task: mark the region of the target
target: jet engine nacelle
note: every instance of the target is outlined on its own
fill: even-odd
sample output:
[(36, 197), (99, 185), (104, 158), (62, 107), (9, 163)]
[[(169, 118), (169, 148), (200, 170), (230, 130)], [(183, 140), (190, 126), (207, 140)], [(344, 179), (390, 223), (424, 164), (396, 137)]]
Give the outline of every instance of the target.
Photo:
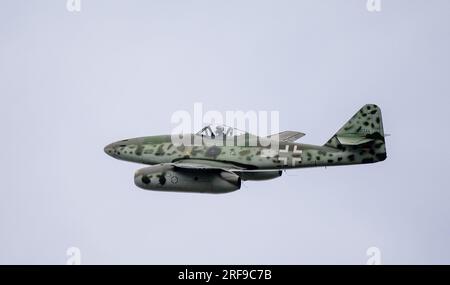
[(157, 165), (144, 168), (139, 170), (135, 174), (134, 179), (135, 185), (143, 189), (162, 191), (187, 192), (208, 193), (228, 193), (240, 189), (241, 183), (241, 178), (237, 175), (230, 172), (219, 170), (211, 170), (203, 171), (184, 169), (178, 169), (171, 165)]

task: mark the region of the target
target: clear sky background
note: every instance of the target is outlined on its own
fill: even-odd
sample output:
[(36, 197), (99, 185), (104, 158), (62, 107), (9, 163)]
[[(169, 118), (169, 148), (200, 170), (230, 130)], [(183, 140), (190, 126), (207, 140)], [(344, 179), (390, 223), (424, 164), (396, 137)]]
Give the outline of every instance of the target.
[[(73, 246), (81, 249), (81, 264), (228, 264), (366, 264), (368, 247), (379, 247), (383, 264), (433, 264), (450, 263), (450, 201), (449, 164), (450, 28), (450, 1), (382, 1), (382, 10), (376, 13), (366, 11), (366, 0), (338, 1), (267, 1), (263, 0), (141, 1), (82, 0), (82, 12), (73, 13), (66, 11), (66, 1), (1, 0), (0, 6), (0, 124), (2, 145), (0, 171), (0, 263), (65, 264), (67, 248)], [(140, 190), (133, 184), (133, 174), (141, 165), (114, 160), (102, 151), (106, 144), (123, 138), (170, 133), (173, 127), (169, 119), (176, 110), (193, 111), (194, 102), (201, 102), (206, 110), (275, 110), (280, 112), (280, 128), (305, 132), (302, 142), (322, 144), (365, 103), (376, 103), (382, 108), (385, 132), (393, 135), (387, 138), (387, 161), (371, 165), (293, 170), (276, 180), (245, 183), (241, 190), (226, 195), (176, 194)]]

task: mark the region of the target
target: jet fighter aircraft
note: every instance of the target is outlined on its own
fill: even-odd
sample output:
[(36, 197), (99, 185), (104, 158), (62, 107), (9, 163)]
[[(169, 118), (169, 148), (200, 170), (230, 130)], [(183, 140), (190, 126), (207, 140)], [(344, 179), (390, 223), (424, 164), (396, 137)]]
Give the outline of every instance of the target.
[[(283, 170), (298, 168), (348, 165), (374, 163), (385, 160), (387, 156), (381, 112), (380, 108), (373, 104), (366, 104), (323, 145), (312, 145), (295, 142), (305, 134), (290, 130), (266, 137), (260, 137), (225, 126), (219, 126), (215, 128), (207, 126), (195, 134), (188, 134), (192, 144), (174, 144), (172, 135), (166, 135), (142, 137), (123, 140), (107, 145), (103, 150), (109, 155), (117, 159), (151, 165), (136, 171), (134, 178), (136, 186), (148, 190), (177, 192), (218, 193), (226, 193), (240, 189), (241, 181), (254, 180), (266, 180), (276, 178), (282, 175)], [(277, 149), (273, 149), (272, 145), (277, 145)]]

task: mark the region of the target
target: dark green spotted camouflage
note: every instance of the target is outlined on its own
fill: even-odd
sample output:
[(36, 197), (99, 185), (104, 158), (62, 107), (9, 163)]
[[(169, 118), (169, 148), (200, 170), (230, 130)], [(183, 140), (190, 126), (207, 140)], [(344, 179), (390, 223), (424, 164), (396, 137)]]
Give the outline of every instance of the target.
[(156, 136), (128, 139), (111, 144), (105, 148), (107, 154), (119, 159), (151, 165), (163, 163), (169, 163), (189, 159), (204, 160), (206, 165), (209, 161), (226, 162), (241, 168), (250, 169), (284, 169), (321, 166), (330, 166), (371, 163), (386, 160), (385, 140), (380, 109), (375, 105), (364, 105), (324, 146), (318, 146), (293, 142), (279, 142), (279, 149), (275, 152), (271, 150), (270, 146), (251, 146), (245, 145), (240, 147), (236, 142), (235, 137), (226, 138), (221, 146), (213, 145), (213, 138), (203, 137), (200, 145), (173, 145), (170, 135)]
[(143, 137), (124, 140), (113, 143), (105, 147), (105, 152), (112, 157), (122, 160), (146, 164), (151, 166), (138, 170), (135, 174), (135, 183), (138, 187), (148, 190), (183, 192), (214, 193), (225, 193), (237, 190), (241, 187), (241, 180), (266, 180), (279, 177), (283, 169), (375, 163), (386, 159), (385, 137), (382, 122), (381, 110), (375, 105), (369, 104), (362, 108), (335, 134), (322, 146), (294, 142), (304, 133), (289, 131), (263, 138), (246, 133), (239, 136), (190, 134), (185, 136), (188, 143), (180, 143), (169, 135)]

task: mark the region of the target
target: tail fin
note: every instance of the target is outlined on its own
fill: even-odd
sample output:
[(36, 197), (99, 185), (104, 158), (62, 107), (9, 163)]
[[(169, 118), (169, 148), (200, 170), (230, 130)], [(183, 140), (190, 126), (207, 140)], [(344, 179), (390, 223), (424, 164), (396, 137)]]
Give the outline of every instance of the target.
[(370, 153), (375, 157), (376, 155), (376, 161), (384, 160), (386, 156), (385, 142), (381, 110), (377, 105), (371, 104), (367, 104), (360, 109), (344, 126), (340, 128), (338, 132), (324, 145), (342, 150), (359, 151), (362, 149), (370, 149)]

